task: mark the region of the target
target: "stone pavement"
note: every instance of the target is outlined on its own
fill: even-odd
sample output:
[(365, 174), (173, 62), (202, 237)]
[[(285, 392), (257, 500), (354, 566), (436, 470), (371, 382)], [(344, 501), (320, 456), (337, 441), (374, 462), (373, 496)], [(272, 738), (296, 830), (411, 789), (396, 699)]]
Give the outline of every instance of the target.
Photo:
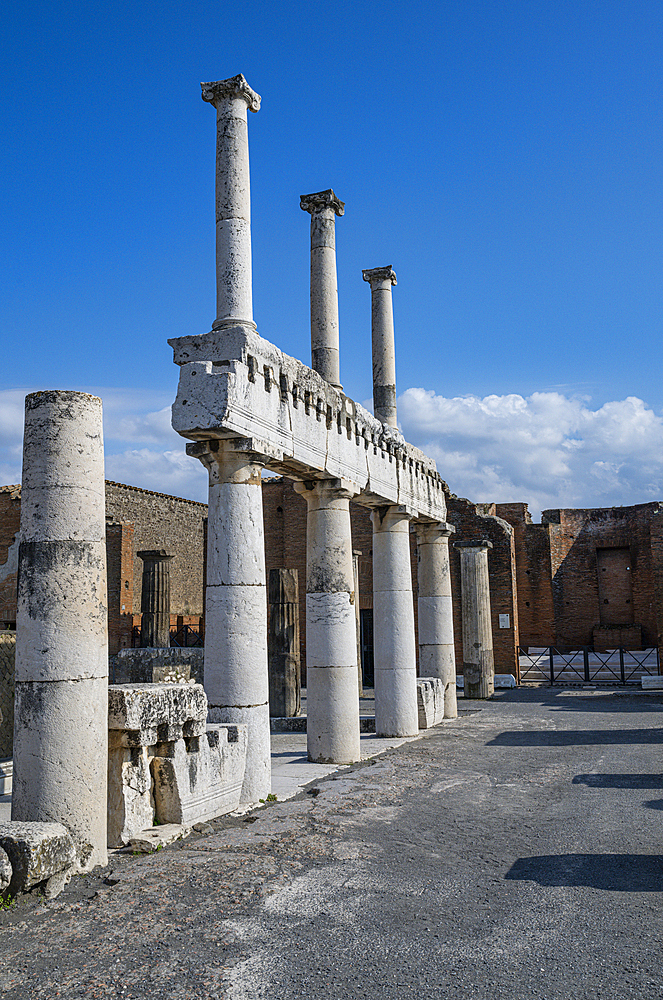
[(549, 689), (505, 691), (487, 703), (460, 702), (465, 714), (377, 758), (324, 777), (292, 799), (213, 823), (212, 829), (149, 856), (115, 855), (109, 870), (76, 879), (51, 903), (28, 898), (0, 914), (1, 996), (8, 998), (126, 997), (135, 1000), (199, 1000), (309, 997), (330, 1000), (358, 997), (400, 1000), (424, 996), (436, 998), (660, 998), (663, 872), (661, 849), (663, 702), (661, 694)]

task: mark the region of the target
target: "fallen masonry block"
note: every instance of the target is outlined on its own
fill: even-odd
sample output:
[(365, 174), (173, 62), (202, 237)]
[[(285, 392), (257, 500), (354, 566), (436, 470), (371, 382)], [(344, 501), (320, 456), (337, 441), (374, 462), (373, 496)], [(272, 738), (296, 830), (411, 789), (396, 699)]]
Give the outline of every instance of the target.
[(417, 685), (418, 724), (420, 730), (430, 728), (442, 722), (444, 717), (444, 684), (441, 678), (417, 678)]
[(220, 815), (238, 808), (245, 771), (248, 729), (246, 725), (217, 724), (208, 726), (204, 736), (180, 740), (156, 747), (151, 766), (154, 779), (154, 797), (157, 817), (161, 822), (191, 825)]
[(127, 844), (132, 836), (152, 825), (154, 818), (154, 805), (151, 793), (151, 774), (147, 747), (137, 747), (129, 748), (121, 746), (109, 750), (107, 831), (108, 847), (117, 848)]
[(71, 836), (64, 826), (58, 823), (28, 822), (11, 822), (0, 823), (0, 846), (8, 857), (12, 872), (7, 891), (12, 897), (20, 892), (26, 892), (43, 882), (46, 896), (51, 898), (63, 889), (71, 876), (78, 869), (76, 850)]
[(663, 689), (663, 676), (654, 675), (652, 676), (645, 676), (643, 675), (641, 679), (641, 685), (643, 690), (656, 690)]
[(109, 704), (109, 748), (148, 746), (204, 734), (207, 715), (207, 700), (203, 687), (198, 684), (159, 683), (161, 684), (146, 684), (110, 685), (108, 690)]
[(134, 850), (146, 853), (150, 853), (189, 835), (191, 831), (188, 826), (177, 824), (164, 824), (141, 831), (131, 838), (129, 846)]
[(12, 876), (12, 868), (10, 860), (4, 849), (0, 848), (0, 893), (4, 892), (10, 884)]

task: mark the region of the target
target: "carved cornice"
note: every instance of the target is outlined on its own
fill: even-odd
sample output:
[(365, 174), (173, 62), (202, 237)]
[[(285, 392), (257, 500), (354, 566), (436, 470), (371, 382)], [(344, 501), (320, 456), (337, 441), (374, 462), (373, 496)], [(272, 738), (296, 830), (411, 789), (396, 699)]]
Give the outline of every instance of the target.
[(397, 285), (397, 280), (396, 275), (390, 264), (386, 266), (378, 268), (362, 270), (363, 279), (371, 284), (388, 280), (390, 280), (392, 285)]
[(261, 98), (248, 84), (244, 76), (241, 74), (225, 80), (201, 84), (203, 100), (216, 106), (218, 101), (229, 98), (242, 97), (246, 102), (250, 111), (257, 112), (260, 108)]
[(327, 208), (331, 208), (337, 216), (343, 216), (345, 209), (345, 203), (339, 200), (332, 189), (324, 191), (300, 196), (300, 208), (312, 214), (318, 213)]

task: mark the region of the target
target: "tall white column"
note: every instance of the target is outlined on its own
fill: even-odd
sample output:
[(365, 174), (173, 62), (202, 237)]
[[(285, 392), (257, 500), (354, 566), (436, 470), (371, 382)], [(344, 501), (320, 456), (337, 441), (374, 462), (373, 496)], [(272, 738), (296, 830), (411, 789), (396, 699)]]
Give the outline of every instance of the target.
[(396, 275), (390, 264), (389, 266), (362, 271), (363, 279), (370, 283), (372, 304), (372, 353), (373, 375), (373, 405), (376, 418), (393, 427), (397, 427), (395, 355), (392, 288), (397, 282)]
[(332, 189), (326, 191), (300, 196), (300, 207), (311, 214), (311, 273), (310, 280), (312, 368), (331, 384), (340, 389), (339, 332), (338, 299), (335, 236), (335, 217), (344, 215), (345, 205), (336, 196)]
[(47, 390), (26, 396), (21, 507), (20, 550), (15, 678), (14, 753), (12, 820), (62, 823), (71, 832), (83, 871), (107, 863), (106, 838), (108, 742), (108, 668), (104, 458), (101, 399), (83, 393)]
[(203, 100), (212, 104), (217, 110), (216, 192), (216, 241), (217, 317), (212, 325), (213, 329), (240, 324), (254, 328), (252, 300), (252, 279), (250, 211), (250, 190), (247, 109), (257, 113), (262, 99), (250, 87), (242, 74), (230, 79), (201, 84)]
[(387, 737), (402, 737), (418, 735), (418, 719), (416, 677), (416, 655), (413, 596), (409, 533), (410, 517), (404, 507), (394, 505), (372, 511), (373, 533), (373, 607), (374, 629), (374, 674), (376, 735)]
[(358, 491), (342, 480), (322, 480), (295, 484), (295, 490), (305, 498), (308, 506), (307, 527), (306, 659), (307, 663), (307, 743), (309, 760), (324, 763), (348, 764), (360, 760), (360, 745), (355, 601), (349, 499)]
[(456, 676), (449, 550), (449, 537), (456, 530), (452, 524), (440, 523), (416, 523), (418, 551), (418, 611), (419, 673), (421, 677), (439, 677), (444, 685), (444, 718), (457, 718)]
[(204, 684), (208, 699), (210, 722), (243, 723), (248, 725), (248, 744), (245, 776), (240, 802), (255, 802), (271, 793), (271, 780), (266, 583), (260, 459), (254, 452), (243, 450), (244, 441), (216, 440), (188, 445), (187, 452), (198, 457), (209, 470), (209, 497), (207, 543), (207, 579), (205, 617)]
[(492, 549), (492, 543), (486, 539), (455, 541), (454, 546), (460, 553), (462, 613), (464, 698), (489, 698), (494, 692), (494, 665), (488, 563), (488, 550)]

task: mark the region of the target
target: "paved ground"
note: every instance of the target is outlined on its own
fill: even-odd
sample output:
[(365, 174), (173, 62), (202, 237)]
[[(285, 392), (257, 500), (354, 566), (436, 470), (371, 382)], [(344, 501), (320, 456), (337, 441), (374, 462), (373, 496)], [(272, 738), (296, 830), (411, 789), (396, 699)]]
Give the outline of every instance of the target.
[(243, 817), (217, 821), (214, 831), (149, 856), (115, 857), (109, 872), (74, 880), (62, 896), (48, 904), (34, 899), (0, 914), (0, 996), (9, 998), (102, 997), (173, 1000), (369, 997), (384, 1000), (419, 998), (656, 998), (661, 997), (663, 859), (661, 855), (663, 706), (662, 696), (541, 689), (501, 693), (492, 703), (463, 703), (478, 709), (376, 759), (321, 779), (298, 796)]

